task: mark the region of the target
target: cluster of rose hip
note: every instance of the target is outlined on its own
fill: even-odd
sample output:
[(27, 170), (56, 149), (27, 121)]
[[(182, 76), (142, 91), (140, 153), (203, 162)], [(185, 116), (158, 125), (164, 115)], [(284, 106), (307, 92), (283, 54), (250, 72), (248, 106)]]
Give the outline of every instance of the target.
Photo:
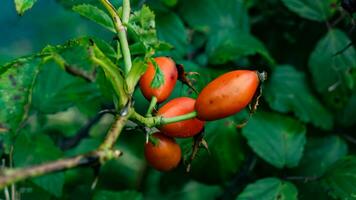
[[(190, 113), (195, 113), (196, 117), (194, 118), (168, 124), (158, 127), (160, 131), (151, 135), (151, 140), (145, 144), (145, 157), (149, 164), (156, 169), (162, 171), (168, 171), (176, 167), (179, 163), (181, 159), (181, 147), (176, 143), (174, 138), (183, 138), (192, 137), (200, 133), (204, 126), (205, 121), (211, 121), (227, 117), (238, 112), (247, 106), (253, 98), (260, 83), (259, 72), (250, 70), (236, 70), (223, 74), (208, 84), (199, 94), (196, 100), (188, 97), (179, 97), (171, 100), (158, 109), (154, 114), (160, 116), (167, 118), (181, 116)], [(171, 58), (165, 57), (158, 57), (154, 59), (155, 63), (148, 63), (148, 68), (141, 78), (139, 83), (141, 91), (147, 100), (162, 103), (169, 97), (175, 86), (178, 78), (178, 71), (175, 63)], [(152, 82), (159, 67), (164, 79), (163, 83), (158, 87), (152, 87)]]

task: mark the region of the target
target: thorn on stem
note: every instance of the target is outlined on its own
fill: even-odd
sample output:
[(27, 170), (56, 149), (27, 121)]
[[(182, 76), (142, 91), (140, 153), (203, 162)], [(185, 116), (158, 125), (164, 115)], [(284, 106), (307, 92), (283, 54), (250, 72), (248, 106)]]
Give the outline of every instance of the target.
[(178, 80), (182, 82), (182, 83), (186, 85), (191, 89), (197, 94), (198, 94), (198, 93), (194, 86), (193, 85), (192, 81), (186, 76), (195, 75), (199, 75), (199, 73), (197, 72), (185, 72), (184, 66), (180, 64), (177, 64), (176, 67), (177, 67), (178, 75)]
[(203, 147), (203, 148), (207, 150), (210, 155), (209, 147), (208, 149), (208, 144), (204, 138), (203, 139), (204, 128), (200, 133), (195, 136), (194, 137), (193, 139), (192, 152), (189, 158), (188, 163), (186, 168), (186, 172), (190, 172), (192, 163), (193, 161), (196, 157), (199, 150), (199, 148)]

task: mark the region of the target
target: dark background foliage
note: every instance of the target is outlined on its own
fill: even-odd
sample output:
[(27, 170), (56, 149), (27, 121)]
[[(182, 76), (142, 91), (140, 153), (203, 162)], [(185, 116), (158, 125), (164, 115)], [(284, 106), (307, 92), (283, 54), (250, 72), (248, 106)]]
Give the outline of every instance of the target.
[[(142, 1), (132, 0), (132, 8), (138, 10), (144, 4), (154, 11), (158, 38), (172, 45), (173, 49), (158, 51), (157, 55), (172, 56), (177, 63), (184, 64), (186, 70), (199, 72), (200, 76), (194, 76), (195, 86), (199, 91), (211, 80), (226, 71), (240, 69), (251, 69), (268, 71), (268, 79), (263, 86), (263, 93), (258, 111), (244, 128), (236, 130), (236, 126), (248, 116), (245, 111), (226, 119), (207, 123), (205, 137), (209, 145), (210, 153), (202, 149), (193, 164), (191, 173), (186, 173), (183, 162), (176, 170), (166, 173), (158, 172), (146, 165), (143, 155), (144, 135), (138, 130), (126, 130), (116, 146), (125, 153), (120, 159), (108, 162), (97, 171), (90, 168), (80, 168), (48, 175), (19, 183), (16, 188), (22, 199), (238, 199), (354, 199), (356, 191), (356, 160), (354, 156), (356, 139), (356, 52), (353, 45), (340, 55), (334, 55), (355, 38), (355, 34), (347, 34), (351, 27), (351, 17), (342, 10), (338, 0), (270, 0), (266, 1), (246, 0), (157, 0)], [(39, 52), (48, 45), (62, 44), (71, 39), (81, 37), (101, 38), (106, 55), (115, 61), (120, 55), (114, 54), (113, 35), (109, 25), (99, 16), (89, 15), (106, 28), (87, 20), (84, 7), (71, 8), (76, 5), (89, 4), (102, 8), (96, 0), (40, 0), (20, 17), (17, 13), (13, 1), (3, 1), (0, 10), (0, 135), (2, 147), (0, 151), (3, 162), (10, 162), (9, 153), (15, 167), (26, 166), (86, 152), (96, 148), (101, 142), (112, 121), (111, 115), (97, 115), (100, 110), (113, 107), (110, 92), (100, 70), (94, 83), (88, 83), (66, 73), (53, 61), (38, 69), (40, 59), (25, 57), (12, 64), (6, 64), (17, 58)], [(83, 46), (65, 47), (61, 50), (55, 50), (68, 62), (90, 71), (91, 67)], [(135, 95), (137, 111), (144, 113), (149, 104), (138, 90)], [(197, 96), (179, 82), (171, 98), (179, 96)], [(186, 157), (190, 150), (192, 139), (179, 139)], [(140, 48), (131, 45), (133, 54), (140, 55)], [(90, 188), (95, 179), (99, 180), (94, 190)], [(341, 21), (335, 23), (341, 15), (346, 15)], [(115, 1), (116, 6), (122, 5), (120, 1)], [(21, 62), (21, 69), (15, 66)], [(148, 35), (144, 42), (150, 41)], [(11, 131), (3, 133), (4, 128)]]

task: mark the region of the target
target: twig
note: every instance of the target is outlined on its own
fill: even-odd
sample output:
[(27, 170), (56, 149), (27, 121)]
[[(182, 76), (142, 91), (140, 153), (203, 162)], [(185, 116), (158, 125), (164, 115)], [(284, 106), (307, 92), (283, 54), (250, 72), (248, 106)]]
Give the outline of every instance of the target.
[(51, 58), (63, 69), (68, 73), (74, 76), (80, 77), (87, 81), (88, 82), (94, 82), (95, 76), (95, 70), (90, 74), (86, 72), (83, 70), (76, 68), (75, 67), (68, 64), (63, 57), (56, 53), (53, 53), (49, 58)]
[[(13, 168), (13, 152), (14, 148), (12, 144), (10, 151), (9, 158), (9, 164), (10, 168)], [(16, 200), (16, 187), (15, 183), (12, 183), (11, 186), (11, 190), (12, 200)]]
[(128, 119), (129, 115), (128, 114), (123, 116), (119, 115), (119, 116), (115, 118), (115, 121), (112, 125), (104, 141), (100, 146), (99, 149), (110, 149), (113, 147), (121, 132)]
[(120, 115), (115, 118), (115, 121), (110, 129), (107, 134), (106, 138), (102, 144), (98, 149), (86, 154), (79, 155), (74, 157), (63, 159), (58, 160), (34, 166), (24, 168), (12, 169), (8, 169), (0, 171), (0, 189), (5, 187), (16, 182), (50, 173), (56, 172), (68, 169), (77, 167), (84, 166), (96, 163), (103, 163), (108, 160), (118, 158), (122, 154), (120, 151), (112, 149), (125, 124), (129, 117), (129, 113), (125, 115), (125, 110), (130, 108), (131, 104), (128, 104), (123, 110)]
[(342, 134), (342, 137), (346, 139), (348, 141), (354, 144), (356, 144), (356, 139), (353, 137), (347, 134)]
[[(14, 169), (5, 169), (0, 171), (0, 189), (12, 184), (13, 199), (15, 199), (16, 194), (14, 184), (16, 182), (50, 173), (62, 171), (67, 169), (95, 164), (100, 164), (108, 160), (118, 158), (122, 153), (118, 150), (113, 150), (113, 147), (128, 119), (132, 113), (131, 102), (124, 89), (123, 90), (125, 82), (116, 65), (112, 64), (93, 44), (89, 50), (92, 60), (103, 68), (107, 76), (112, 82), (121, 104), (118, 105), (126, 105), (116, 117), (105, 139), (98, 149), (85, 154), (78, 155), (73, 157), (62, 159), (34, 166)], [(126, 75), (128, 74), (131, 68), (131, 57), (126, 32), (126, 28), (124, 27), (116, 10), (108, 0), (100, 0), (103, 5), (109, 12), (113, 20), (120, 42), (124, 58)], [(74, 75), (80, 76), (88, 80), (92, 80), (81, 72), (65, 64), (62, 59), (57, 59), (57, 60), (65, 70)], [(124, 0), (123, 13), (124, 14), (123, 18), (125, 23), (129, 21), (130, 7), (129, 0)], [(100, 58), (95, 57), (98, 53)]]
[[(4, 191), (5, 200), (12, 200), (10, 198), (10, 194), (7, 186), (6, 188), (5, 186)], [(2, 168), (0, 169), (4, 169), (6, 166), (5, 159), (2, 159)]]
[(46, 163), (40, 165), (23, 168), (15, 169), (10, 169), (4, 170), (0, 172), (1, 176), (0, 177), (0, 188), (3, 188), (13, 183), (23, 180), (43, 175), (49, 173), (57, 172), (76, 167), (84, 166), (99, 162), (104, 162), (111, 159), (118, 158), (122, 153), (117, 150), (97, 150), (87, 154), (75, 156), (75, 157), (68, 158)]
[(89, 74), (86, 72), (82, 70), (76, 68), (69, 65), (65, 65), (64, 68), (65, 66), (65, 71), (72, 75), (80, 77), (84, 79), (85, 81), (90, 82), (94, 82), (95, 76), (95, 72), (94, 70), (93, 74)]

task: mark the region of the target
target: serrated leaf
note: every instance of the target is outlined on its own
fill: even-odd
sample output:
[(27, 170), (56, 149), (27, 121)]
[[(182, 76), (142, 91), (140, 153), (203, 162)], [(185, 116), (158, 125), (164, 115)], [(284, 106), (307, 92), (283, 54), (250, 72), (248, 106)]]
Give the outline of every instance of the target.
[(82, 5), (77, 5), (73, 7), (73, 10), (83, 16), (89, 19), (102, 26), (110, 31), (114, 33), (116, 33), (113, 23), (111, 19), (108, 14), (107, 14), (102, 10), (95, 6), (88, 4), (80, 4)]
[(120, 191), (118, 192), (101, 190), (99, 191), (97, 191), (94, 195), (93, 200), (106, 200), (121, 199), (138, 200), (143, 200), (143, 197), (141, 193), (134, 191)]
[(311, 123), (316, 126), (328, 130), (332, 128), (333, 124), (333, 119), (331, 113), (327, 110), (324, 107), (320, 102), (311, 92), (306, 82), (305, 74), (296, 70), (291, 66), (287, 65), (285, 66), (280, 66), (275, 68), (271, 75), (263, 94), (269, 104), (271, 108), (277, 111), (285, 113), (292, 112), (303, 122)]
[(153, 65), (155, 72), (154, 78), (153, 79), (150, 85), (153, 88), (158, 88), (162, 85), (163, 85), (165, 81), (163, 72), (162, 71), (157, 63), (154, 59), (150, 59), (150, 61)]
[(320, 21), (326, 21), (333, 15), (336, 10), (336, 6), (333, 5), (337, 5), (337, 0), (311, 0), (313, 1), (307, 0), (282, 0), (282, 1), (287, 8), (296, 13), (300, 16), (311, 20)]
[(179, 7), (180, 17), (181, 15), (187, 24), (191, 27), (197, 30), (202, 31), (206, 33), (210, 33), (221, 30), (235, 30), (233, 29), (241, 30), (245, 32), (249, 32), (249, 21), (247, 11), (243, 1), (239, 0), (203, 0), (205, 1), (197, 0), (192, 0), (188, 1), (181, 1)]
[(350, 41), (345, 33), (337, 29), (331, 29), (317, 44), (309, 59), (309, 68), (311, 72), (313, 80), (315, 86), (317, 91), (322, 94), (327, 102), (333, 107), (339, 109), (343, 107), (348, 100), (348, 90), (353, 88), (348, 88), (347, 84), (345, 80), (347, 75), (351, 70), (356, 68), (356, 52), (354, 47), (349, 48), (340, 55), (335, 55), (338, 51), (346, 46)]
[[(56, 147), (51, 139), (47, 136), (43, 134), (30, 135), (28, 134), (21, 134), (16, 140), (14, 147), (14, 154), (13, 156), (15, 167), (23, 167), (37, 164), (41, 164), (47, 161), (56, 160), (62, 156), (62, 152)], [(64, 183), (64, 176), (62, 172), (57, 172), (59, 173), (55, 173), (39, 177), (32, 179), (35, 184), (59, 198), (62, 194), (62, 190)], [(31, 150), (31, 152), (28, 151)]]
[(348, 147), (346, 142), (338, 136), (327, 136), (329, 137), (315, 138), (309, 138), (305, 147), (304, 154), (301, 160), (299, 166), (295, 169), (299, 175), (310, 177), (323, 175), (327, 168), (338, 160), (346, 155), (348, 151)]
[[(238, 171), (242, 165), (245, 158), (243, 147), (243, 139), (240, 133), (237, 132), (235, 124), (232, 117), (225, 119), (207, 123), (205, 127), (204, 137), (209, 147), (209, 153), (205, 148), (200, 148), (195, 159), (193, 160), (190, 173), (193, 178), (204, 183), (213, 184), (222, 183), (231, 179)], [(183, 147), (183, 152), (189, 152), (192, 147), (192, 141), (188, 139)]]
[(14, 132), (18, 129), (21, 122), (25, 119), (30, 107), (31, 103), (32, 89), (41, 65), (41, 57), (28, 57), (26, 58), (21, 58), (5, 65), (0, 67), (0, 128), (4, 131)]
[(301, 158), (306, 140), (306, 129), (304, 125), (292, 118), (278, 114), (263, 112), (256, 112), (242, 131), (243, 134), (247, 140), (250, 147), (263, 159), (277, 168), (289, 167), (289, 168), (297, 166)]
[(159, 44), (159, 40), (157, 38), (156, 28), (155, 21), (155, 14), (148, 7), (144, 5), (140, 10), (134, 12), (130, 19), (130, 21), (127, 25), (129, 35), (137, 42), (140, 42), (145, 47), (148, 52), (153, 50)]
[(17, 11), (19, 15), (23, 15), (25, 11), (26, 11), (31, 8), (35, 4), (37, 0), (14, 0), (15, 4), (16, 10)]
[(292, 184), (292, 183), (280, 180), (276, 178), (264, 178), (266, 179), (261, 179), (257, 181), (254, 183), (248, 185), (244, 190), (237, 198), (237, 200), (283, 200), (281, 199), (288, 200), (297, 200), (298, 192), (297, 188)]
[(356, 158), (355, 156), (350, 156), (340, 160), (333, 165), (329, 168), (321, 181), (323, 186), (328, 193), (336, 199), (356, 199)]
[(209, 62), (213, 64), (222, 64), (227, 62), (236, 60), (244, 56), (259, 54), (271, 63), (275, 63), (271, 57), (268, 52), (263, 43), (256, 38), (250, 34), (239, 30), (233, 29), (234, 30), (228, 29), (224, 29), (212, 35), (209, 38), (206, 48), (207, 53), (209, 57)]

